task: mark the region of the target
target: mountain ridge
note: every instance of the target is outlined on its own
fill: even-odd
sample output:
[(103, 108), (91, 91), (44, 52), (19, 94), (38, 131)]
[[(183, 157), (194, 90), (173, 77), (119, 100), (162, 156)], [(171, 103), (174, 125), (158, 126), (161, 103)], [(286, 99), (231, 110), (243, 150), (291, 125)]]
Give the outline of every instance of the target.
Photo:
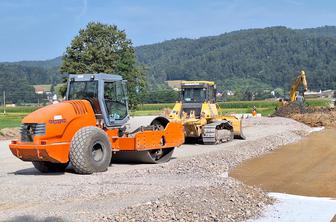
[[(326, 26), (314, 28), (293, 29), (282, 26), (273, 27), (239, 30), (214, 36), (201, 37), (196, 39), (178, 38), (157, 43), (135, 47), (138, 63), (145, 65), (147, 72), (147, 79), (150, 91), (162, 86), (163, 81), (180, 79), (191, 80), (203, 79), (216, 81), (220, 91), (225, 89), (243, 92), (270, 90), (277, 88), (281, 88), (287, 91), (300, 68), (305, 69), (307, 73), (309, 88), (315, 90), (336, 88), (336, 26)], [(25, 84), (54, 84), (62, 81), (62, 77), (59, 73), (59, 67), (61, 63), (61, 56), (49, 60), (37, 61), (0, 62), (0, 79), (6, 79), (7, 74), (15, 75), (16, 74), (25, 80)]]

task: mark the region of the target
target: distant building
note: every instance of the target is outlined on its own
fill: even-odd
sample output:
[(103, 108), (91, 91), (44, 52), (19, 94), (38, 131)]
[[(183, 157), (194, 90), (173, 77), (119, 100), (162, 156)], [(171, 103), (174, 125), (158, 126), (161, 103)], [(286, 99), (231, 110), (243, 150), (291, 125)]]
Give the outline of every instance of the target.
[(39, 95), (43, 95), (44, 94), (49, 95), (51, 94), (50, 89), (51, 89), (51, 85), (34, 85), (35, 93)]
[(168, 85), (168, 86), (177, 91), (178, 91), (182, 88), (181, 87), (182, 80), (167, 80), (169, 81), (165, 81)]
[(34, 86), (35, 90), (35, 93), (40, 95), (44, 94), (45, 90), (44, 92), (45, 89), (43, 87), (39, 86)]
[(319, 91), (308, 91), (304, 93), (305, 97), (308, 98), (316, 98), (320, 97), (325, 98), (332, 98), (334, 96), (335, 90), (327, 90), (323, 91), (321, 90)]
[(227, 90), (226, 93), (227, 96), (234, 96), (235, 94), (233, 91), (229, 90)]

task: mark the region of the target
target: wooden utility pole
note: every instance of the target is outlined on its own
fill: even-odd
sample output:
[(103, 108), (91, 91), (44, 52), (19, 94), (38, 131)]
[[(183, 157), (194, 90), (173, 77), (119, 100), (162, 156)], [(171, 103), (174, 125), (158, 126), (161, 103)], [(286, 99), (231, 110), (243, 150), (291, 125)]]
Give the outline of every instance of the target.
[(5, 89), (3, 92), (3, 104), (4, 108), (3, 113), (5, 116), (6, 112), (6, 98)]

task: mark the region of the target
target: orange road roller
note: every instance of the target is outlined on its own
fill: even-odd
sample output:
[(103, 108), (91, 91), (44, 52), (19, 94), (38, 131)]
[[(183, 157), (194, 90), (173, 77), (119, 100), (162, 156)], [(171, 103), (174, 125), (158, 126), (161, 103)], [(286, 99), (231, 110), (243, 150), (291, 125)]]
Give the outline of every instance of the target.
[(90, 174), (96, 172), (102, 172), (107, 170), (113, 159), (120, 161), (151, 163), (161, 163), (169, 161), (175, 148), (184, 143), (184, 131), (182, 123), (172, 122), (163, 117), (156, 117), (147, 125), (138, 127), (132, 130), (128, 129), (129, 115), (126, 82), (121, 76), (110, 74), (85, 74), (81, 75), (69, 75), (66, 100), (60, 103), (49, 105), (39, 109), (26, 116), (22, 121), (20, 139), (12, 141), (9, 146), (11, 151), (15, 156), (24, 161), (31, 161), (36, 169), (43, 173), (50, 172), (62, 172), (70, 163), (77, 174)]

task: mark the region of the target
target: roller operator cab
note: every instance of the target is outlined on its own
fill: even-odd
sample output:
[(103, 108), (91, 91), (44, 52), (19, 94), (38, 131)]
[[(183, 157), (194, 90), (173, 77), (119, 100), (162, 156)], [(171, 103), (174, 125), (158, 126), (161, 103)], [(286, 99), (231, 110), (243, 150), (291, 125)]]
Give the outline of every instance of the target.
[(175, 148), (184, 143), (184, 135), (182, 123), (172, 122), (163, 117), (154, 118), (147, 126), (141, 126), (132, 131), (127, 130), (126, 124), (129, 120), (129, 115), (126, 83), (120, 75), (104, 74), (84, 74), (82, 75), (69, 75), (66, 97), (66, 101), (41, 108), (26, 116), (22, 121), (20, 138), (11, 142), (9, 146), (12, 153), (23, 161), (31, 161), (37, 170), (44, 172), (64, 171), (70, 162), (76, 173), (85, 174), (106, 171), (112, 160), (123, 161), (153, 163), (161, 163), (169, 160)]
[(216, 144), (229, 141), (234, 138), (245, 139), (245, 138), (242, 132), (242, 127), (241, 120), (233, 116), (222, 116), (219, 112), (219, 107), (216, 101), (216, 87), (215, 82), (209, 81), (181, 81), (181, 88), (180, 101), (176, 102), (175, 106), (169, 115), (169, 119), (172, 121), (181, 122), (184, 126), (185, 134), (185, 138), (201, 140), (205, 144)]
[(98, 74), (94, 75), (70, 75), (69, 78), (66, 96), (66, 100), (70, 101), (73, 100), (85, 100), (89, 101), (94, 112), (97, 122), (99, 125), (103, 124), (103, 127), (115, 127), (122, 126), (129, 120), (128, 105), (126, 82), (122, 77), (118, 75), (104, 74)]

